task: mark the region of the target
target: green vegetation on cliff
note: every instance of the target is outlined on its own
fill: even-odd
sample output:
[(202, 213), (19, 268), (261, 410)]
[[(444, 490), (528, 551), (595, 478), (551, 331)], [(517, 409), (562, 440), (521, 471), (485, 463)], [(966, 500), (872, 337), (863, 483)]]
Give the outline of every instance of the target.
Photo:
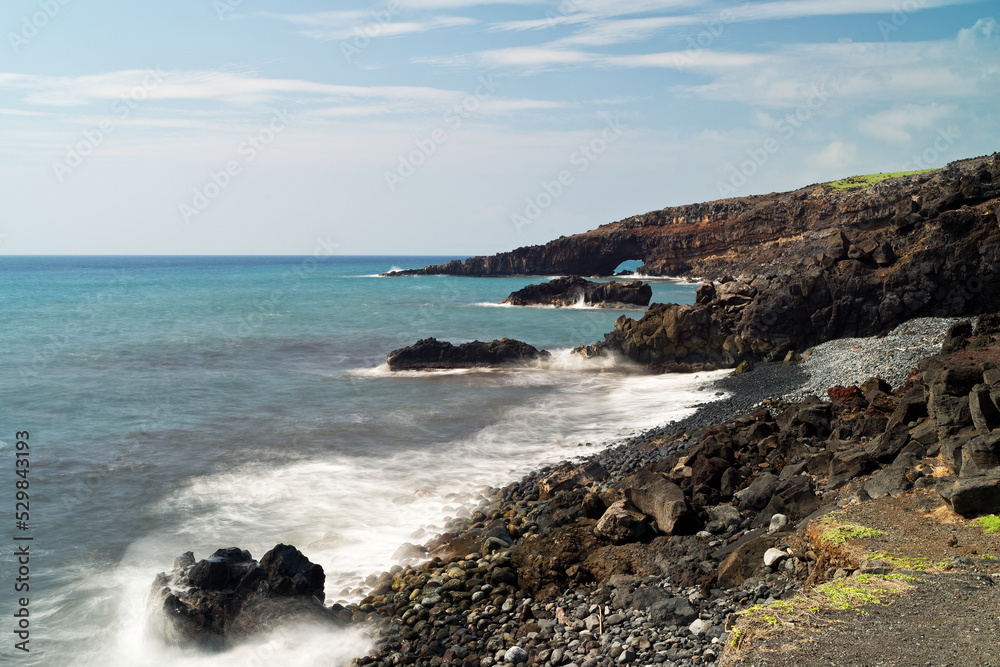
[(853, 176), (831, 182), (827, 185), (832, 189), (837, 190), (845, 190), (866, 188), (884, 180), (934, 171), (935, 169), (920, 170), (905, 172), (883, 173)]

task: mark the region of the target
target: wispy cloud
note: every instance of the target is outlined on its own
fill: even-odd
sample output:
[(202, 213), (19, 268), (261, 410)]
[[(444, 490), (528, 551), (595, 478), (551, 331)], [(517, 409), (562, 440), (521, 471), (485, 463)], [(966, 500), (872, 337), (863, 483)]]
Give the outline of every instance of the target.
[[(764, 2), (721, 3), (706, 10), (705, 4), (681, 0), (636, 0), (629, 2), (615, 2), (611, 0), (574, 0), (567, 5), (567, 11), (551, 12), (544, 18), (498, 22), (491, 24), (490, 29), (501, 31), (534, 31), (561, 26), (579, 26), (572, 35), (556, 40), (556, 44), (583, 46), (599, 46), (647, 41), (668, 30), (697, 25), (714, 26), (737, 23), (788, 20), (824, 16), (839, 16), (865, 14), (893, 14), (901, 11), (898, 0), (791, 0)], [(977, 0), (921, 0), (913, 11), (971, 3)], [(615, 18), (636, 14), (666, 12), (666, 15), (623, 19)]]
[(413, 60), (421, 62), (462, 67), (516, 68), (531, 72), (538, 72), (571, 67), (620, 68), (643, 68), (702, 69), (709, 70), (750, 67), (774, 61), (773, 57), (766, 54), (725, 52), (719, 51), (705, 52), (694, 58), (684, 51), (677, 51), (639, 54), (607, 54), (548, 45), (535, 47), (516, 47), (483, 51), (473, 54), (458, 56), (418, 58)]
[(262, 13), (261, 15), (306, 27), (300, 34), (317, 40), (326, 41), (350, 39), (360, 34), (370, 38), (381, 37), (394, 37), (478, 23), (474, 18), (458, 16), (434, 16), (419, 20), (398, 20), (397, 16), (388, 13), (380, 15), (370, 11), (352, 11), (331, 11), (306, 14), (284, 14)]
[[(147, 92), (149, 98), (159, 100), (214, 100), (236, 104), (262, 103), (303, 94), (317, 98), (382, 98), (392, 100), (411, 100), (443, 102), (453, 97), (456, 92), (428, 87), (408, 86), (349, 86), (315, 82), (301, 79), (283, 79), (259, 77), (247, 73), (212, 70), (199, 71), (159, 72), (163, 82)], [(99, 74), (73, 77), (0, 73), (0, 89), (20, 90), (25, 103), (42, 106), (78, 106), (100, 101), (128, 98), (150, 72), (146, 70), (124, 70)]]

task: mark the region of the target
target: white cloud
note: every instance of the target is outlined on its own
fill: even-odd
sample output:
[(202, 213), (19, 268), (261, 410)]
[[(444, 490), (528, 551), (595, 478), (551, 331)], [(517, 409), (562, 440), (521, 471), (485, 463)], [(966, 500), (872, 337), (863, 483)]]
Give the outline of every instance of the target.
[(276, 14), (266, 13), (261, 15), (308, 27), (300, 33), (314, 39), (325, 41), (350, 39), (363, 34), (366, 38), (391, 37), (428, 32), (433, 30), (475, 24), (476, 20), (468, 17), (454, 16), (435, 16), (422, 20), (400, 20), (398, 16), (386, 11), (381, 14), (371, 11), (330, 11), (307, 14)]
[(858, 151), (857, 145), (851, 142), (847, 142), (842, 140), (834, 140), (821, 150), (817, 156), (818, 167), (830, 169), (843, 169), (852, 165), (856, 158)]
[(1000, 25), (991, 17), (980, 19), (970, 28), (961, 29), (958, 34), (958, 43), (963, 48), (971, 48), (984, 42), (991, 42), (995, 45), (1000, 39)]
[(912, 104), (896, 106), (881, 112), (867, 116), (858, 122), (858, 129), (863, 133), (874, 138), (892, 142), (902, 143), (910, 141), (912, 137), (909, 130), (919, 130), (933, 128), (944, 118), (955, 112), (955, 107), (934, 103), (922, 105), (918, 104)]
[(76, 106), (104, 100), (128, 99), (139, 89), (143, 90), (143, 99), (160, 100), (216, 100), (240, 104), (257, 102), (264, 103), (291, 96), (313, 96), (317, 99), (328, 98), (380, 98), (403, 101), (444, 102), (455, 96), (455, 92), (427, 87), (407, 86), (349, 86), (321, 83), (298, 79), (281, 79), (257, 77), (247, 73), (213, 70), (158, 73), (159, 83), (152, 84), (148, 70), (125, 70), (100, 74), (77, 76), (49, 76), (0, 73), (0, 89), (22, 90), (27, 104), (46, 106)]
[(811, 88), (821, 85), (836, 89), (836, 99), (877, 102), (892, 100), (900, 104), (922, 104), (929, 100), (984, 99), (996, 91), (996, 57), (987, 50), (960, 50), (955, 39), (923, 42), (838, 43), (788, 45), (778, 49), (764, 65), (734, 61), (729, 69), (719, 69), (708, 83), (675, 87), (675, 93), (716, 101), (737, 101), (759, 106), (778, 108), (796, 107), (806, 102)]
[(597, 46), (646, 41), (667, 28), (671, 28), (690, 24), (690, 17), (684, 16), (661, 16), (619, 20), (606, 20), (596, 21), (574, 35), (554, 42), (556, 44), (587, 46)]
[(763, 65), (774, 60), (771, 56), (764, 54), (706, 51), (696, 54), (680, 51), (638, 54), (606, 54), (549, 45), (488, 50), (466, 55), (443, 57), (415, 58), (414, 62), (463, 67), (513, 68), (531, 72), (538, 72), (584, 66), (603, 68), (650, 68), (722, 70)]

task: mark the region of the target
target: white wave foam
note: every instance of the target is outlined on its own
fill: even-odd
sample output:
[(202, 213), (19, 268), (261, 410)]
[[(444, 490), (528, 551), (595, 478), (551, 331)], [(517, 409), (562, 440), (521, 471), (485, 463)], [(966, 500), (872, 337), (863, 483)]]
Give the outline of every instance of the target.
[[(692, 413), (695, 404), (719, 398), (706, 390), (727, 371), (681, 375), (640, 375), (624, 372), (591, 372), (597, 362), (558, 349), (544, 367), (495, 374), (500, 381), (554, 383), (554, 392), (505, 411), (495, 423), (463, 439), (420, 448), (349, 456), (337, 451), (304, 459), (245, 463), (226, 471), (187, 480), (150, 512), (155, 531), (133, 542), (120, 560), (123, 566), (103, 571), (81, 571), (75, 584), (63, 588), (63, 599), (51, 601), (59, 608), (60, 626), (74, 629), (59, 634), (77, 664), (118, 666), (223, 667), (248, 664), (270, 650), (275, 657), (260, 664), (341, 665), (368, 650), (367, 641), (355, 633), (327, 634), (305, 626), (292, 626), (216, 655), (165, 647), (144, 633), (142, 621), (148, 589), (157, 572), (168, 570), (176, 556), (191, 549), (199, 559), (222, 547), (241, 546), (258, 558), (279, 542), (295, 544), (327, 572), (327, 602), (358, 597), (341, 592), (356, 589), (367, 576), (393, 566), (393, 554), (403, 542), (421, 543), (442, 530), (449, 518), (476, 505), (483, 487), (503, 485), (542, 465), (589, 454), (611, 441)], [(366, 380), (382, 381), (374, 374)]]

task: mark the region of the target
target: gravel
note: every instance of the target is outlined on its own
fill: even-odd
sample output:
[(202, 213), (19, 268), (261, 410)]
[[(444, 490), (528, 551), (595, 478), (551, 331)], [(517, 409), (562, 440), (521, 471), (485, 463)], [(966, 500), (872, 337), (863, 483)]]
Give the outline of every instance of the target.
[(811, 394), (827, 399), (827, 388), (838, 385), (848, 386), (857, 385), (872, 377), (880, 377), (894, 387), (901, 387), (909, 373), (921, 359), (939, 353), (948, 329), (963, 318), (921, 318), (908, 321), (882, 337), (836, 339), (814, 347), (807, 360), (798, 366), (807, 378), (799, 388), (785, 394), (786, 399), (799, 400)]

